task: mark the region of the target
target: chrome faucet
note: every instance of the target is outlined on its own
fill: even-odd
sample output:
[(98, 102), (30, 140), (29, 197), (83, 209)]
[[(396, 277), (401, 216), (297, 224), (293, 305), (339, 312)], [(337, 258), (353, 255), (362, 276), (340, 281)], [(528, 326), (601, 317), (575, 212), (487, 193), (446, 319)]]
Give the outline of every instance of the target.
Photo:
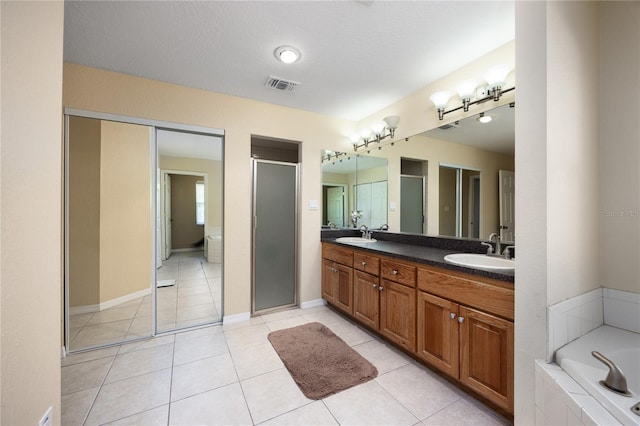
[(331, 229), (335, 229), (337, 228), (336, 224), (330, 221), (328, 223), (328, 227)]
[(491, 233), (488, 239), (490, 243), (495, 243), (495, 248), (493, 253), (497, 255), (501, 255), (502, 254), (500, 236), (496, 233)]
[(592, 351), (592, 355), (598, 360), (603, 363), (609, 368), (609, 372), (605, 380), (598, 382), (604, 387), (612, 391), (625, 396), (632, 396), (632, 395), (627, 386), (626, 378), (622, 371), (617, 366), (615, 363), (597, 351)]
[(362, 238), (369, 239), (371, 239), (371, 231), (369, 231), (367, 226), (363, 224), (359, 228), (362, 233)]

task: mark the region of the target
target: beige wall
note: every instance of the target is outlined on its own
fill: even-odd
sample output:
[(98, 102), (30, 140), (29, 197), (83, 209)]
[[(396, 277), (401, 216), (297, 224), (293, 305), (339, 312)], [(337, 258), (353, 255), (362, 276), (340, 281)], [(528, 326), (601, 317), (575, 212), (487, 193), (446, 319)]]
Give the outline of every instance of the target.
[(221, 227), (223, 210), (222, 208), (223, 196), (223, 166), (221, 161), (207, 160), (192, 158), (178, 157), (160, 156), (159, 161), (159, 167), (164, 170), (180, 171), (202, 173), (207, 174), (207, 200), (209, 204), (207, 207), (207, 226), (212, 227)]
[(106, 302), (132, 293), (150, 288), (151, 282), (152, 259), (151, 234), (151, 193), (150, 129), (145, 126), (106, 121), (102, 121), (100, 197), (101, 212), (100, 229), (100, 301)]
[(598, 129), (601, 116), (594, 92), (598, 86), (598, 2), (516, 2), (516, 58), (518, 66), (518, 99), (516, 115), (516, 206), (518, 271), (516, 280), (515, 363), (515, 423), (535, 424), (535, 396), (534, 359), (545, 359), (547, 335), (546, 310), (548, 305), (600, 286), (599, 203)]
[(204, 225), (196, 225), (196, 201), (195, 186), (197, 181), (202, 181), (203, 177), (199, 176), (183, 175), (177, 175), (171, 175), (171, 218), (172, 220), (171, 239), (173, 249), (190, 249), (203, 247), (205, 234)]
[[(608, 3), (600, 7), (600, 20), (602, 28), (600, 35), (601, 51), (599, 100), (601, 104), (600, 137), (600, 162), (601, 172), (600, 187), (601, 199), (600, 218), (602, 266), (602, 286), (625, 291), (640, 293), (640, 205), (640, 78), (640, 2), (617, 2)], [(624, 99), (624, 106), (620, 107), (620, 101)]]
[(100, 180), (101, 120), (77, 117), (69, 117), (69, 166), (68, 177), (69, 199), (68, 203), (69, 215), (69, 303), (71, 307), (96, 305), (100, 303)]
[(250, 312), (251, 206), (251, 134), (258, 134), (280, 139), (301, 141), (301, 201), (299, 246), (300, 250), (300, 298), (302, 302), (320, 298), (320, 260), (321, 254), (319, 228), (320, 212), (304, 208), (310, 199), (321, 200), (321, 181), (320, 152), (328, 140), (347, 140), (346, 136), (355, 130), (354, 124), (349, 121), (230, 96), (208, 92), (65, 63), (63, 103), (68, 107), (224, 129), (225, 133), (224, 206), (225, 234), (235, 236), (224, 240), (225, 300), (225, 315), (231, 315)]
[(62, 210), (62, 120), (61, 111), (63, 19), (64, 4), (60, 2), (2, 2), (0, 6), (0, 38), (1, 42), (0, 71), (1, 102), (0, 111), (0, 408), (0, 425), (36, 425), (49, 406), (53, 406), (54, 424), (60, 424), (60, 396), (61, 392), (60, 369), (61, 274)]

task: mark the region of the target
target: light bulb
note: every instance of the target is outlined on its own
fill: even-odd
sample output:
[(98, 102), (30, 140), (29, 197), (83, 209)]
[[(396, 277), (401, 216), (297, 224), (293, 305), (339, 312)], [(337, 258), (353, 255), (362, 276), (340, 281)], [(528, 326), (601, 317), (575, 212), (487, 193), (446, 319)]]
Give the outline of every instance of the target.
[(435, 93), (430, 96), (430, 99), (436, 108), (441, 109), (445, 108), (451, 96), (451, 93), (446, 91), (441, 91)]

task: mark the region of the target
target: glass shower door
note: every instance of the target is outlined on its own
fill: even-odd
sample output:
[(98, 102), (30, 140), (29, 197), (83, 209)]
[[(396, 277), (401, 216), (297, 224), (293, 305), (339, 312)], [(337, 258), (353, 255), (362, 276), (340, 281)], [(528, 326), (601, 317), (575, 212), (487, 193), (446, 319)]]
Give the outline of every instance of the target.
[(298, 164), (260, 160), (254, 160), (253, 176), (254, 180), (253, 191), (254, 200), (253, 209), (254, 232), (253, 237), (253, 312), (256, 312), (296, 305), (297, 269), (297, 198)]

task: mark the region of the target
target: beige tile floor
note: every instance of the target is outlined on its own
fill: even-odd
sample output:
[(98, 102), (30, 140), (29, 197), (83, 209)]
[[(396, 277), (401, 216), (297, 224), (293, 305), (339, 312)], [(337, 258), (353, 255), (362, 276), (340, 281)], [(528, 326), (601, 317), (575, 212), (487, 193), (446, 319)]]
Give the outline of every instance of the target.
[[(253, 318), (243, 323), (223, 326), (219, 325), (167, 335), (143, 341), (71, 355), (62, 360), (62, 425), (197, 425), (244, 425), (259, 424), (294, 425), (506, 425), (507, 421), (431, 371), (328, 308), (319, 307), (305, 310), (295, 309)], [(268, 332), (314, 321), (322, 322), (377, 367), (379, 373), (376, 379), (318, 401), (307, 399), (297, 387), (267, 339)]]
[[(157, 288), (157, 315), (158, 331), (163, 332), (197, 325), (217, 322), (221, 321), (221, 303), (222, 299), (221, 282), (221, 264), (207, 263), (202, 251), (173, 253), (157, 271), (157, 280), (175, 280), (175, 285)], [(147, 295), (99, 312), (74, 315), (70, 315), (70, 351), (113, 343), (123, 342), (137, 339), (151, 335), (152, 320), (151, 307), (151, 296)]]

